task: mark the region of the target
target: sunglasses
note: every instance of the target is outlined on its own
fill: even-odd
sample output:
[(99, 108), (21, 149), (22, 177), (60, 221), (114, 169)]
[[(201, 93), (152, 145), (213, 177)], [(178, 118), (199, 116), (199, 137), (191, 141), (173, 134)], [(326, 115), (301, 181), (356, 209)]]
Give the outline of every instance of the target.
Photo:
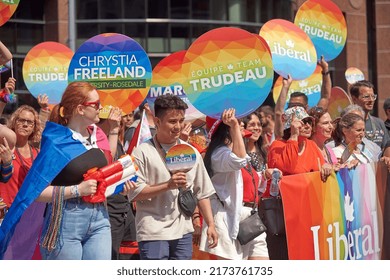
[(302, 120), (303, 124), (306, 124), (304, 125), (308, 124), (312, 125), (312, 119), (311, 118), (307, 118)]
[(85, 102), (80, 105), (92, 107), (96, 110), (99, 110), (100, 108), (100, 100), (92, 102)]

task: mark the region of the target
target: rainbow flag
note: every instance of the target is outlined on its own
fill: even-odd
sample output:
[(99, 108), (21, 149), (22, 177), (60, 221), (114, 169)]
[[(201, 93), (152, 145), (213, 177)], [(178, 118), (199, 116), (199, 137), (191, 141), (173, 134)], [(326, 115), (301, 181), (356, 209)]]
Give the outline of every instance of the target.
[(380, 188), (386, 183), (378, 182), (377, 169), (376, 163), (361, 165), (352, 170), (342, 169), (336, 174), (332, 174), (325, 183), (321, 181), (319, 172), (315, 172), (282, 177), (281, 183), (281, 191), (283, 199), (287, 239), (289, 254), (289, 259), (307, 260), (312, 259), (326, 259), (330, 260), (347, 259), (352, 260), (356, 259), (373, 260), (381, 259), (383, 235), (383, 197), (384, 191)]

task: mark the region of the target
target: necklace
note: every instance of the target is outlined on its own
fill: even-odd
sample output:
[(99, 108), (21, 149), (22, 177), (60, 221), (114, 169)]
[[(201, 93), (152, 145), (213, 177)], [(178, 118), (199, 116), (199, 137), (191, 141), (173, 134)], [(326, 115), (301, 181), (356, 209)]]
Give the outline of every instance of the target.
[[(15, 151), (21, 163), (23, 170), (25, 170), (26, 174), (29, 171), (30, 167), (27, 167), (27, 165), (25, 161), (23, 156), (20, 154), (19, 149), (20, 148), (16, 148)], [(33, 164), (34, 160), (32, 149), (33, 148), (29, 145), (28, 144), (30, 153), (31, 161), (31, 165)]]

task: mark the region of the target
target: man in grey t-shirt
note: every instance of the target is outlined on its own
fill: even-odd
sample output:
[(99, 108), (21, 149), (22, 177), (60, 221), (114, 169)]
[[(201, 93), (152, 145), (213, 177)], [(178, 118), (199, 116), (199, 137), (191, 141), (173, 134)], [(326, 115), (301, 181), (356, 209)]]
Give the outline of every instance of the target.
[(159, 96), (155, 101), (155, 119), (156, 133), (152, 140), (146, 142), (135, 148), (132, 154), (139, 168), (138, 175), (137, 188), (133, 189), (129, 198), (137, 202), (136, 219), (137, 238), (141, 259), (192, 259), (192, 234), (194, 230), (191, 219), (179, 210), (178, 202), (179, 187), (191, 188), (198, 201), (198, 206), (203, 217), (203, 221), (208, 225), (207, 237), (209, 246), (214, 248), (218, 243), (218, 237), (215, 227), (209, 197), (216, 192), (204, 166), (202, 158), (195, 148), (197, 158), (194, 166), (189, 172), (178, 172), (171, 174), (165, 164), (165, 153), (176, 144), (186, 144), (178, 138), (184, 126), (185, 111), (189, 106), (177, 96), (169, 95)]
[(370, 115), (370, 111), (373, 109), (377, 96), (374, 92), (374, 87), (372, 83), (366, 80), (362, 80), (355, 83), (350, 87), (350, 92), (353, 102), (358, 105), (364, 110), (365, 114), (365, 134), (366, 138), (372, 141), (378, 145), (383, 150), (386, 144), (390, 139), (389, 134), (383, 121), (376, 117)]

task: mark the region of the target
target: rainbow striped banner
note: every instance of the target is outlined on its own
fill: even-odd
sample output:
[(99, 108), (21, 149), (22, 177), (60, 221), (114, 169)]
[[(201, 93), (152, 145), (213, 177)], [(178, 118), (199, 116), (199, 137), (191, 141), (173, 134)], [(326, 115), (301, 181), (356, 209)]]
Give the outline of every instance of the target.
[(318, 172), (308, 173), (283, 177), (281, 182), (289, 255), (290, 259), (308, 260), (313, 259), (317, 260), (322, 259), (332, 260), (345, 259), (352, 260), (356, 259), (373, 260), (381, 259), (383, 239), (383, 212), (387, 173), (382, 167), (373, 163), (358, 166), (355, 170), (342, 169), (336, 174), (332, 174), (324, 184), (321, 180)]

